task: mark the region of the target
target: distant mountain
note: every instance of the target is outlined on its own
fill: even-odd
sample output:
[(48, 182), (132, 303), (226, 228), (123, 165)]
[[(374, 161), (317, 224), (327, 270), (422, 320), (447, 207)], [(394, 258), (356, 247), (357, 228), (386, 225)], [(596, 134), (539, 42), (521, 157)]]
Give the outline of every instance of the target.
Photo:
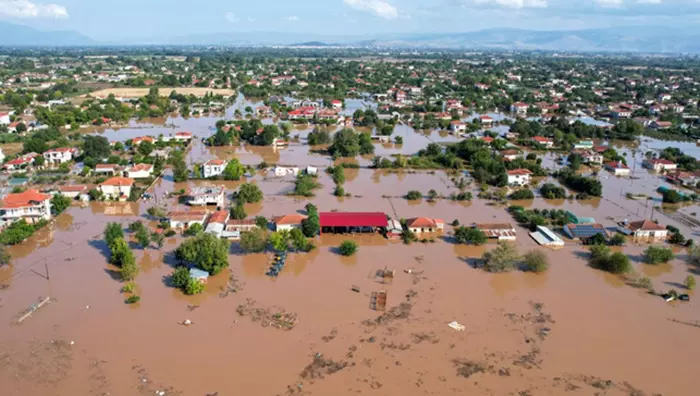
[(97, 43), (90, 38), (74, 31), (40, 31), (27, 26), (0, 21), (0, 46), (81, 46), (94, 45)]
[(330, 44), (318, 41), (309, 41), (311, 42), (306, 42), (302, 43), (292, 44), (292, 46), (303, 47), (327, 47), (332, 45)]

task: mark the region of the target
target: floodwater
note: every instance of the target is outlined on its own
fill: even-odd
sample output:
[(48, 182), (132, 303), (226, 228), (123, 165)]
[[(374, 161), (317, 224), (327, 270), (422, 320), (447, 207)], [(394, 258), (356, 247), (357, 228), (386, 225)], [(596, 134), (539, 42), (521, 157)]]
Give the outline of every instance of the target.
[[(133, 248), (141, 269), (136, 281), (141, 302), (127, 306), (114, 268), (107, 264), (107, 249), (100, 233), (108, 222), (148, 221), (144, 213), (152, 203), (94, 203), (84, 208), (75, 206), (23, 244), (10, 248), (14, 264), (0, 269), (0, 379), (4, 395), (151, 395), (164, 390), (166, 395), (244, 394), (267, 395), (435, 394), (534, 395), (586, 394), (627, 395), (634, 394), (695, 395), (695, 364), (699, 351), (696, 302), (672, 304), (627, 285), (622, 279), (587, 267), (585, 250), (572, 241), (558, 251), (545, 250), (552, 264), (545, 275), (520, 272), (489, 274), (475, 267), (479, 259), (493, 244), (478, 247), (454, 245), (448, 233), (428, 236), (425, 243), (406, 245), (374, 235), (324, 235), (315, 239), (316, 250), (308, 254), (291, 253), (279, 278), (265, 277), (271, 254), (242, 254), (234, 242), (229, 259), (230, 269), (210, 278), (205, 293), (189, 297), (168, 286), (167, 278), (175, 262), (172, 253), (182, 238), (171, 238), (161, 250)], [(294, 180), (257, 173), (250, 179), (266, 193), (263, 203), (245, 206), (249, 216), (271, 216), (300, 212), (311, 201), (322, 211), (382, 211), (396, 218), (427, 216), (468, 224), (479, 222), (513, 222), (504, 208), (476, 198), (469, 203), (425, 199), (410, 202), (402, 198), (410, 189), (447, 195), (457, 191), (446, 172), (392, 172), (347, 168), (345, 188), (352, 197), (334, 198), (332, 178), (321, 171), (315, 198), (289, 197)], [(607, 218), (645, 218), (652, 212), (642, 210), (646, 202), (626, 200), (624, 192), (654, 190), (659, 178), (638, 167), (639, 180), (604, 178), (604, 198), (586, 202), (531, 200), (529, 207), (560, 207), (613, 225)], [(301, 143), (275, 153), (251, 148), (208, 148), (195, 144), (189, 158), (239, 158), (245, 163), (331, 164), (328, 158), (312, 153)], [(632, 244), (622, 249), (639, 273), (649, 276), (657, 290), (682, 289), (681, 283), (688, 274), (700, 274), (700, 269), (686, 265), (683, 250), (669, 265), (651, 266), (639, 262), (645, 247)], [(296, 313), (300, 321), (290, 332), (264, 326), (235, 310), (249, 299), (259, 308)], [(166, 121), (205, 138), (216, 118)], [(405, 147), (381, 149), (409, 153), (429, 141), (423, 134), (403, 129)], [(169, 174), (155, 185), (156, 195), (206, 182), (174, 183)], [(389, 313), (371, 311), (370, 294), (385, 289)], [(335, 249), (346, 238), (361, 245), (355, 257), (342, 258)], [(19, 314), (44, 295), (52, 300), (19, 325)], [(539, 248), (519, 226), (516, 245), (520, 253)], [(375, 271), (386, 268), (397, 271), (391, 285), (378, 282)], [(692, 236), (696, 231), (671, 217), (655, 212), (663, 224), (674, 224)], [(238, 282), (238, 292), (224, 296), (231, 274)], [(446, 325), (455, 319), (466, 327), (462, 333)], [(231, 194), (244, 181), (223, 183)], [(178, 204), (172, 199), (159, 201), (172, 211)], [(148, 134), (153, 130), (134, 126), (134, 134)], [(360, 166), (371, 160), (357, 158)], [(186, 318), (194, 325), (180, 325)]]

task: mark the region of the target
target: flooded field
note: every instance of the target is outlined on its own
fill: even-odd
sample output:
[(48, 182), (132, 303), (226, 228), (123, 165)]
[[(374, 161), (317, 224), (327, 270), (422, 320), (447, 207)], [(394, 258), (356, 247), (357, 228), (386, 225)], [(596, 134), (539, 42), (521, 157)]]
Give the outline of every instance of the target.
[[(669, 303), (625, 284), (622, 279), (588, 267), (586, 250), (572, 241), (558, 251), (546, 250), (552, 265), (544, 275), (520, 272), (489, 274), (475, 267), (476, 260), (494, 244), (477, 247), (455, 245), (449, 235), (431, 235), (435, 242), (406, 245), (372, 235), (324, 235), (316, 239), (317, 249), (309, 254), (292, 254), (278, 279), (265, 276), (271, 254), (241, 254), (236, 242), (232, 245), (229, 270), (211, 278), (204, 293), (190, 298), (167, 284), (175, 260), (172, 253), (182, 238), (170, 238), (161, 250), (134, 248), (141, 271), (136, 280), (141, 302), (126, 306), (115, 269), (106, 262), (107, 249), (101, 234), (107, 222), (147, 220), (145, 213), (152, 202), (76, 205), (24, 244), (10, 248), (14, 264), (0, 269), (0, 377), (4, 395), (188, 395), (351, 395), (363, 393), (382, 395), (446, 394), (511, 395), (695, 395), (694, 364), (700, 351), (697, 303)], [(514, 222), (504, 208), (476, 198), (471, 202), (404, 200), (408, 190), (434, 191), (446, 196), (457, 191), (446, 172), (391, 172), (362, 169), (345, 169), (347, 198), (334, 197), (332, 179), (322, 172), (315, 197), (302, 199), (287, 195), (293, 189), (292, 178), (272, 178), (259, 171), (250, 181), (258, 184), (266, 196), (261, 204), (245, 205), (249, 216), (271, 216), (300, 212), (311, 201), (322, 211), (382, 211), (397, 219), (425, 216), (468, 224), (479, 222)], [(613, 178), (601, 171), (605, 197), (588, 201), (534, 199), (523, 203), (527, 207), (568, 209), (611, 225), (609, 218), (634, 220), (651, 217), (652, 203), (625, 199), (627, 191), (652, 193), (663, 181), (636, 165), (634, 180)], [(195, 143), (188, 157), (192, 163), (208, 158), (237, 158), (246, 164), (271, 163), (326, 166), (332, 162), (327, 157), (311, 153), (302, 141), (282, 150), (251, 147), (211, 148)], [(656, 290), (680, 289), (687, 274), (700, 274), (700, 269), (686, 265), (684, 250), (670, 264), (655, 266), (640, 263), (644, 246), (630, 244), (621, 251), (630, 256), (637, 271), (651, 278)], [(112, 141), (188, 129), (200, 138), (209, 136), (216, 117), (166, 119), (160, 127), (134, 123), (127, 128), (102, 132)], [(451, 139), (436, 132), (428, 136), (400, 126), (404, 145), (377, 146), (377, 155), (412, 154), (432, 140)], [(279, 312), (293, 313), (299, 322), (289, 332), (266, 324)], [(207, 182), (173, 183), (169, 174), (155, 185), (156, 195)], [(344, 258), (335, 249), (345, 239), (353, 239), (361, 246), (356, 256)], [(370, 310), (370, 295), (381, 290), (387, 291), (387, 311)], [(517, 227), (519, 253), (538, 248), (523, 228)], [(41, 297), (52, 298), (19, 325), (18, 316)], [(653, 217), (681, 228), (686, 235), (697, 235), (697, 231), (657, 211)], [(374, 274), (384, 268), (396, 270), (392, 284), (382, 284)], [(223, 183), (231, 194), (244, 181)], [(454, 320), (466, 326), (462, 333), (447, 326)], [(357, 164), (368, 165), (372, 159), (358, 157)], [(165, 202), (170, 210), (179, 207), (173, 199)], [(231, 293), (231, 278), (236, 280), (236, 293)], [(193, 325), (180, 325), (189, 318)], [(642, 149), (634, 157), (641, 161)]]

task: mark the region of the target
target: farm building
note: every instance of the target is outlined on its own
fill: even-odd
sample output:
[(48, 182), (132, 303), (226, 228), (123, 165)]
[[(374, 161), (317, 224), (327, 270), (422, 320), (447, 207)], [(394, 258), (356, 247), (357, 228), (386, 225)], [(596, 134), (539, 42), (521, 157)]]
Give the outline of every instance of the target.
[(539, 245), (550, 247), (560, 247), (564, 246), (564, 241), (558, 236), (548, 228), (541, 226), (537, 226), (536, 231), (529, 234)]
[(563, 227), (564, 232), (569, 238), (574, 239), (586, 239), (594, 236), (600, 234), (607, 238), (608, 234), (604, 227), (600, 224), (568, 224)]
[(386, 229), (388, 222), (386, 214), (379, 212), (321, 212), (319, 215), (321, 232), (343, 233), (364, 232), (376, 232), (380, 229)]
[(496, 239), (499, 241), (515, 241), (516, 237), (516, 231), (512, 225), (508, 223), (498, 223), (494, 224), (475, 224), (474, 227), (481, 230), (489, 239)]

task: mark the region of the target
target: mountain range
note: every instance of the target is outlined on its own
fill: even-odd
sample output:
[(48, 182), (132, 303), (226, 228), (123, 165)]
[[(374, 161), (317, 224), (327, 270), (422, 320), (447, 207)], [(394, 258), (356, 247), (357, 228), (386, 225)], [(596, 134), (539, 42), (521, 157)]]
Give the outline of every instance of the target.
[(117, 40), (108, 42), (96, 40), (74, 31), (41, 31), (25, 26), (0, 21), (0, 46), (65, 46), (136, 45), (204, 45), (259, 46), (285, 45), (321, 47), (326, 46), (348, 46), (382, 48), (437, 49), (464, 49), (537, 50), (591, 52), (693, 53), (700, 53), (700, 27), (672, 27), (650, 26), (616, 27), (595, 29), (547, 31), (506, 28), (495, 28), (471, 32), (457, 33), (352, 35), (329, 35), (298, 33), (256, 32), (227, 33)]

